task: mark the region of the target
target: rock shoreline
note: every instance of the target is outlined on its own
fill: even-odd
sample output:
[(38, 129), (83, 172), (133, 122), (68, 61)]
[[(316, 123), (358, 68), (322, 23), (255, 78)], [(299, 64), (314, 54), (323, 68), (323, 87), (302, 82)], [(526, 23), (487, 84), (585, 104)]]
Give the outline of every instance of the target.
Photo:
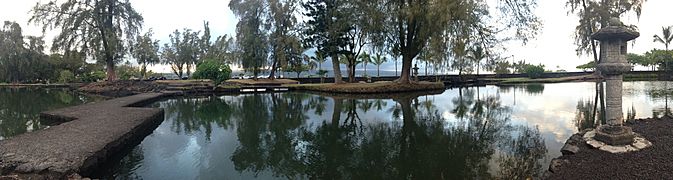
[[(664, 116), (663, 118), (653, 118), (636, 120), (626, 124), (642, 137), (636, 138), (643, 138), (651, 141), (651, 147), (641, 147), (642, 149), (638, 151), (629, 150), (628, 147), (623, 147), (625, 151), (607, 152), (605, 146), (600, 146), (590, 145), (595, 142), (587, 143), (587, 137), (591, 135), (592, 129), (585, 130), (575, 134), (569, 138), (561, 149), (562, 156), (552, 159), (548, 169), (540, 179), (613, 179), (617, 177), (628, 179), (658, 179), (664, 177), (673, 177), (673, 172), (669, 170), (673, 167), (673, 127), (673, 118)], [(632, 146), (641, 146), (644, 141), (636, 141)]]

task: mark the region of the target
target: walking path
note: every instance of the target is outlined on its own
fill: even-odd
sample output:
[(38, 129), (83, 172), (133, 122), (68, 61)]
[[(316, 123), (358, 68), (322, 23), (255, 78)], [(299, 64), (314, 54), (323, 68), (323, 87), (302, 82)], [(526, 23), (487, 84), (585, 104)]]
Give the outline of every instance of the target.
[(139, 107), (163, 97), (162, 93), (147, 93), (132, 96), (45, 112), (41, 116), (50, 120), (63, 122), (62, 124), (45, 129), (17, 136), (0, 142), (0, 177), (10, 175), (28, 179), (32, 178), (61, 179), (76, 173), (86, 177), (109, 158), (125, 148), (139, 142), (163, 121), (163, 110), (155, 108), (143, 108)]

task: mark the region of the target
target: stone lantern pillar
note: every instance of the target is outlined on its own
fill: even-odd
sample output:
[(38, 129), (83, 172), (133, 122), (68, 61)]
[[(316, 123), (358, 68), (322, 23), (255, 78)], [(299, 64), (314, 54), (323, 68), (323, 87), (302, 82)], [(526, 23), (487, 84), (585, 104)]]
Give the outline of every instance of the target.
[(632, 70), (632, 66), (627, 62), (627, 42), (640, 36), (639, 32), (631, 28), (625, 26), (617, 19), (612, 19), (609, 26), (601, 29), (590, 37), (593, 39), (600, 41), (600, 60), (597, 68), (601, 73), (605, 79), (606, 83), (606, 116), (607, 124), (601, 126), (597, 129), (595, 139), (610, 145), (625, 145), (633, 143), (635, 136), (630, 127), (623, 126), (622, 93), (622, 88), (623, 74)]

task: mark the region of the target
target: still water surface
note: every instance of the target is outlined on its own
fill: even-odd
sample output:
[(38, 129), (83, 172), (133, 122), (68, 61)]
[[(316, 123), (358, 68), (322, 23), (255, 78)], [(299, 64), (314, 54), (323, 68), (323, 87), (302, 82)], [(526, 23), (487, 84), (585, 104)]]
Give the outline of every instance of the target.
[(95, 98), (83, 95), (76, 92), (65, 89), (24, 88), (0, 88), (0, 140), (28, 132), (49, 127), (40, 121), (39, 112), (62, 108), (100, 100), (102, 98)]
[[(152, 106), (165, 108), (165, 121), (149, 136), (100, 177), (115, 179), (382, 179), (522, 179), (540, 174), (546, 169), (550, 160), (560, 155), (559, 150), (568, 137), (579, 130), (594, 124), (587, 114), (592, 111), (596, 83), (539, 84), (504, 87), (493, 86), (451, 89), (432, 95), (415, 94), (395, 95), (388, 97), (354, 97), (317, 95), (297, 92), (197, 98), (180, 98), (161, 101)], [(624, 113), (634, 118), (658, 117), (665, 113), (673, 84), (662, 82), (624, 82)]]

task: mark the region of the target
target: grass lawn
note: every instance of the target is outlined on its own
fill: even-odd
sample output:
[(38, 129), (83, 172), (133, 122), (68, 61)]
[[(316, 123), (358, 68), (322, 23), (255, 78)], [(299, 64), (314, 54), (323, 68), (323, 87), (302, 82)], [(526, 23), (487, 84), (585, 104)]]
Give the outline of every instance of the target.
[(286, 85), (286, 87), (293, 88), (297, 90), (303, 90), (324, 92), (339, 93), (386, 93), (405, 92), (422, 91), (439, 90), (443, 90), (445, 87), (443, 83), (429, 82), (414, 82), (407, 84), (402, 84), (394, 82), (377, 82), (375, 83), (352, 83), (336, 84), (332, 83), (320, 84), (316, 84)]
[(503, 80), (498, 83), (502, 84), (506, 84), (525, 83), (555, 83), (566, 82), (577, 81), (581, 81), (595, 78), (591, 75), (586, 75), (588, 76), (575, 76), (571, 77), (553, 78), (540, 78), (536, 79), (526, 78), (512, 78), (500, 79)]

